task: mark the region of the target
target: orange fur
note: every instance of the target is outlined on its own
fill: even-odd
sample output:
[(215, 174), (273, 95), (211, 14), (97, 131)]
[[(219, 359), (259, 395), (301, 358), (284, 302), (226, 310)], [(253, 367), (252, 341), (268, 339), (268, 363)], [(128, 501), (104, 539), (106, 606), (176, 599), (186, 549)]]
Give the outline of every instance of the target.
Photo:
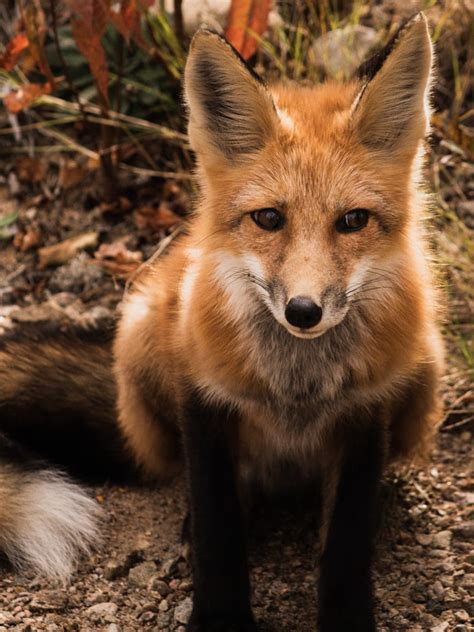
[[(304, 475), (311, 474), (331, 444), (332, 427), (346, 410), (382, 403), (394, 457), (406, 458), (426, 448), (440, 419), (438, 378), (443, 366), (443, 352), (437, 325), (439, 310), (424, 222), (427, 203), (419, 181), (425, 131), (431, 48), (423, 19), (413, 22), (377, 76), (367, 86), (358, 79), (343, 85), (329, 83), (313, 88), (277, 85), (268, 90), (252, 78), (219, 37), (202, 31), (193, 44), (186, 76), (187, 99), (190, 109), (190, 135), (198, 156), (198, 174), (202, 196), (187, 235), (179, 238), (166, 254), (143, 271), (126, 297), (115, 347), (120, 423), (138, 462), (151, 474), (165, 477), (178, 453), (175, 430), (186, 383), (199, 387), (208, 398), (229, 403), (240, 411), (238, 450), (242, 476), (251, 471), (270, 486), (277, 463), (289, 459), (298, 463)], [(284, 299), (303, 294), (325, 304), (321, 325), (303, 339), (283, 320)], [(213, 59), (209, 72), (217, 75), (223, 107), (234, 108), (227, 128), (212, 124), (214, 114), (198, 68)], [(340, 214), (359, 207), (372, 211), (367, 228), (352, 234), (340, 234), (333, 228)], [(286, 215), (285, 229), (274, 233), (263, 231), (249, 217), (253, 210), (275, 206)], [(359, 302), (341, 307), (336, 296), (365, 276), (372, 283)], [(248, 279), (249, 273), (279, 285), (271, 297)], [(307, 421), (298, 431), (290, 424), (293, 415)], [(413, 63), (412, 51), (423, 51)], [(282, 403), (280, 408), (271, 405), (272, 398)], [(419, 78), (407, 85), (407, 76)], [(317, 391), (313, 402), (309, 389)]]

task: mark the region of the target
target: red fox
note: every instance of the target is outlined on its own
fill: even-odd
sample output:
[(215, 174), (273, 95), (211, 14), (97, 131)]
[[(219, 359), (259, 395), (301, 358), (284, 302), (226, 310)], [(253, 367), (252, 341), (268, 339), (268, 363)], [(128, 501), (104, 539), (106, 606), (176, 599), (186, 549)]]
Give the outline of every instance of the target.
[(194, 605), (188, 629), (194, 632), (257, 630), (252, 613), (241, 505), (247, 489), (255, 485), (269, 491), (320, 479), (324, 498), (320, 537), (322, 550), (318, 587), (318, 625), (321, 632), (369, 632), (375, 629), (372, 598), (371, 566), (379, 481), (388, 462), (426, 453), (441, 418), (438, 382), (443, 368), (443, 347), (437, 325), (440, 311), (424, 224), (427, 203), (421, 182), (425, 138), (428, 131), (432, 45), (422, 13), (402, 27), (386, 48), (365, 63), (352, 81), (342, 85), (331, 82), (312, 88), (295, 85), (267, 87), (220, 35), (203, 28), (193, 38), (185, 73), (185, 95), (189, 113), (189, 138), (196, 155), (201, 197), (185, 235), (177, 238), (166, 253), (143, 270), (124, 299), (111, 357), (112, 336), (95, 332), (19, 332), (0, 341), (0, 451), (0, 546), (17, 566), (29, 565), (54, 577), (66, 578), (78, 553), (88, 548), (95, 536), (94, 504), (77, 485), (33, 455), (76, 472), (98, 460), (110, 462), (110, 471), (134, 467), (160, 481), (176, 473), (183, 456), (189, 484), (190, 528), (193, 555)]

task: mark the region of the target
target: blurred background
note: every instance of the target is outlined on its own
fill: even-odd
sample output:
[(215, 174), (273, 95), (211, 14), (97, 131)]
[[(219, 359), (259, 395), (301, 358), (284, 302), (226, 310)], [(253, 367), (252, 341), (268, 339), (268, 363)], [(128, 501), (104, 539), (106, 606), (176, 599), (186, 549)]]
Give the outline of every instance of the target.
[[(190, 37), (202, 21), (222, 30), (247, 61), (269, 82), (282, 78), (313, 84), (328, 79), (347, 79), (370, 53), (387, 42), (402, 21), (422, 9), (426, 14), (438, 57), (432, 98), (434, 109), (426, 176), (432, 195), (431, 236), (449, 306), (444, 327), (450, 360), (444, 385), (446, 414), (442, 435), (443, 454), (437, 453), (431, 473), (417, 474), (395, 484), (401, 487), (422, 532), (428, 516), (439, 532), (447, 529), (444, 518), (453, 512), (459, 525), (466, 519), (465, 502), (472, 502), (474, 489), (464, 482), (461, 468), (467, 465), (474, 417), (473, 377), (474, 231), (474, 0), (279, 0), (165, 0), (2, 0), (0, 7), (0, 333), (25, 322), (52, 321), (85, 323), (113, 317), (125, 285), (141, 264), (171, 240), (190, 211), (195, 190), (192, 178), (193, 159), (187, 140), (181, 81)], [(423, 593), (423, 573), (413, 570), (406, 597), (418, 589), (419, 618), (409, 622), (390, 612), (389, 601), (383, 608), (390, 630), (467, 630), (461, 585), (441, 583), (437, 594)], [(113, 536), (127, 548), (118, 528), (127, 530), (127, 507), (138, 508), (147, 516), (145, 497), (131, 495), (125, 503), (118, 492), (102, 491), (96, 493), (120, 515)], [(179, 629), (180, 622), (163, 607), (161, 614), (132, 615), (126, 629), (143, 629), (168, 620), (161, 629)], [(37, 610), (30, 630), (42, 629), (47, 612), (63, 612), (53, 605)], [(472, 574), (474, 567), (461, 556), (458, 565), (447, 576)], [(291, 630), (305, 630), (304, 613), (289, 613)], [(407, 558), (416, 560), (423, 544), (416, 537)], [(189, 581), (170, 566), (168, 570), (178, 583)], [(388, 591), (400, 589), (395, 575), (387, 581)], [(14, 583), (11, 592), (17, 600), (23, 586)], [(7, 621), (15, 620), (14, 607), (7, 607)], [(3, 604), (11, 603), (0, 594), (0, 630)], [(262, 571), (262, 587), (267, 586), (270, 575)], [(137, 590), (148, 584), (139, 578)], [(282, 548), (276, 539), (275, 556)], [(454, 585), (458, 591), (445, 598)], [(150, 515), (146, 527), (153, 530)]]

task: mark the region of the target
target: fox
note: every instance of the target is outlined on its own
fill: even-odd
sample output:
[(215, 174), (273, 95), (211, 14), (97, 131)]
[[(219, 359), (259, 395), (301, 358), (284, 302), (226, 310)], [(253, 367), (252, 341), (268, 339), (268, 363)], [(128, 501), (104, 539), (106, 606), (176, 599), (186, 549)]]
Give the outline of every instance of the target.
[(184, 76), (184, 94), (189, 116), (189, 140), (195, 153), (199, 198), (185, 231), (173, 240), (164, 253), (142, 268), (124, 296), (116, 328), (23, 328), (0, 338), (0, 548), (17, 568), (32, 568), (54, 579), (67, 580), (80, 554), (89, 550), (98, 534), (96, 505), (72, 476), (129, 474), (162, 483), (184, 468), (187, 481), (194, 595), (188, 632), (248, 632), (258, 630), (251, 605), (244, 505), (253, 488), (271, 495), (315, 480), (322, 494), (317, 625), (319, 632), (375, 632), (372, 568), (381, 479), (391, 463), (405, 463), (428, 454), (442, 418), (440, 380), (445, 366), (439, 325), (442, 309), (426, 223), (430, 203), (423, 182), (423, 168), (429, 124), (433, 50), (425, 17), (421, 12), (399, 28), (388, 44), (360, 67), (353, 79), (343, 83), (328, 81), (316, 86), (282, 83), (267, 86), (220, 33), (203, 26), (192, 39)]

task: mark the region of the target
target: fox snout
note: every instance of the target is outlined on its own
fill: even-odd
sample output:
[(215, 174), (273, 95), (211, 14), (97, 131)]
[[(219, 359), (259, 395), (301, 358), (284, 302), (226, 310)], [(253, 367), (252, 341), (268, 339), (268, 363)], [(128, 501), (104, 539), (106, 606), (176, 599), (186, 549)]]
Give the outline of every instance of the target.
[(317, 305), (310, 297), (304, 296), (296, 296), (288, 301), (285, 310), (285, 318), (290, 324), (301, 329), (309, 329), (317, 325), (321, 320), (323, 313), (321, 306)]

